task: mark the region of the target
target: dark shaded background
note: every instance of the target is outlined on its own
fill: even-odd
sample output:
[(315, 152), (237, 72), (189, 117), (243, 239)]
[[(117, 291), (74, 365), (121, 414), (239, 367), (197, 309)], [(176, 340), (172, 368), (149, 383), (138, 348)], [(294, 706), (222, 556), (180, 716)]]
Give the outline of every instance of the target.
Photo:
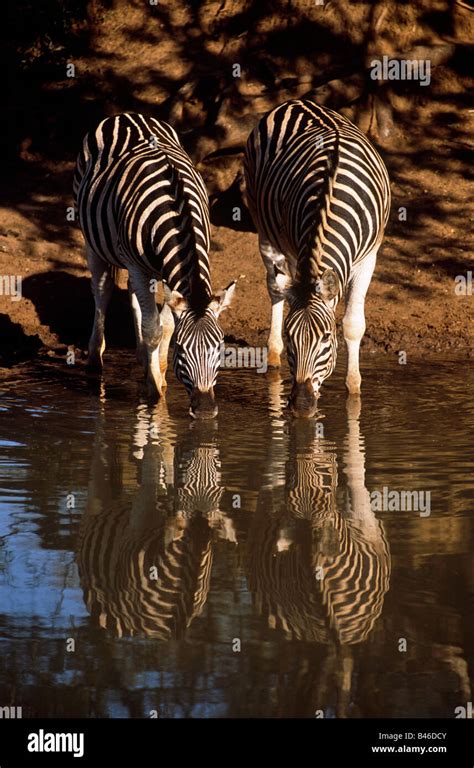
[[(27, 339), (35, 333), (50, 350), (65, 344), (85, 345), (91, 322), (92, 306), (76, 227), (65, 220), (65, 206), (70, 205), (73, 164), (84, 134), (105, 116), (125, 110), (139, 111), (172, 122), (204, 177), (210, 194), (212, 221), (219, 229), (213, 243), (212, 259), (219, 283), (232, 272), (250, 274), (248, 288), (259, 278), (254, 241), (244, 234), (253, 230), (242, 199), (242, 152), (248, 135), (261, 114), (287, 99), (306, 95), (344, 113), (369, 134), (386, 161), (392, 181), (394, 203), (377, 277), (385, 304), (416, 301), (412, 320), (399, 329), (396, 313), (387, 326), (382, 310), (374, 340), (378, 350), (417, 349), (426, 337), (430, 349), (441, 351), (457, 346), (466, 352), (469, 346), (461, 304), (453, 302), (452, 278), (470, 268), (469, 235), (474, 214), (467, 203), (472, 176), (472, 75), (474, 20), (470, 2), (441, 0), (354, 2), (331, 0), (319, 6), (314, 0), (160, 0), (156, 6), (145, 0), (21, 0), (9, 3), (6, 44), (3, 53), (7, 58), (6, 128), (0, 138), (5, 171), (0, 182), (0, 205), (8, 212), (0, 223), (0, 272), (24, 275), (24, 295), (33, 303), (6, 304), (2, 296), (3, 360), (13, 361), (38, 348)], [(370, 79), (370, 61), (382, 56), (431, 60), (432, 82), (428, 88), (409, 81), (378, 83)], [(269, 319), (259, 314), (265, 291), (261, 289), (228, 315), (232, 336), (261, 344)], [(112, 343), (131, 343), (130, 324), (110, 324)], [(449, 299), (440, 319), (426, 315), (424, 300), (435, 308)], [(398, 208), (404, 205), (410, 210), (409, 222), (399, 222)], [(237, 204), (243, 211), (241, 221), (234, 222), (231, 211)], [(68, 63), (75, 66), (75, 77), (65, 76)], [(125, 297), (118, 316), (127, 317)], [(236, 63), (242, 75), (234, 78)]]

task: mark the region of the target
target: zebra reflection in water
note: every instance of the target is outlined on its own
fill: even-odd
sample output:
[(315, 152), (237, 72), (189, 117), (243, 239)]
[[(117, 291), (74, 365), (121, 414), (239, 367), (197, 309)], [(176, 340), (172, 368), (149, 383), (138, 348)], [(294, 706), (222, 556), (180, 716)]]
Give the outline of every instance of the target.
[[(262, 488), (255, 517), (248, 533), (248, 562), (249, 584), (259, 611), (266, 616), (270, 627), (281, 629), (289, 638), (326, 644), (352, 645), (366, 640), (381, 612), (390, 577), (390, 555), (383, 529), (370, 507), (370, 497), (365, 485), (365, 460), (359, 425), (360, 400), (348, 398), (348, 431), (345, 439), (342, 466), (346, 481), (344, 490), (338, 490), (338, 470), (335, 445), (317, 436), (318, 422), (288, 422), (282, 431), (279, 419), (273, 419), (273, 429), (280, 433), (280, 439), (271, 439), (268, 478), (274, 478)], [(273, 387), (274, 408), (278, 410), (279, 384), (275, 380)]]
[(163, 402), (153, 409), (143, 405), (138, 407), (132, 446), (115, 444), (113, 418), (107, 418), (103, 407), (98, 422), (93, 455), (87, 507), (82, 525), (78, 553), (79, 572), (86, 605), (95, 623), (119, 636), (144, 636), (163, 640), (182, 637), (191, 623), (202, 611), (208, 594), (212, 561), (212, 543), (216, 533), (233, 540), (232, 527), (219, 510), (223, 490), (220, 484), (220, 460), (212, 424), (193, 424), (176, 448), (176, 433)]

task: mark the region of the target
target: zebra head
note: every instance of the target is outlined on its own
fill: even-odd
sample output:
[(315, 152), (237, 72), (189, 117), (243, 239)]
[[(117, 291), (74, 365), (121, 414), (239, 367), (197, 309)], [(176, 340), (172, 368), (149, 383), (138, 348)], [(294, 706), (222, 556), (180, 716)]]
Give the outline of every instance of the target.
[(310, 418), (316, 414), (320, 385), (335, 369), (337, 345), (334, 298), (339, 294), (340, 284), (337, 274), (331, 269), (326, 269), (319, 279), (304, 285), (292, 281), (290, 277), (281, 273), (276, 275), (277, 284), (284, 293), (290, 307), (284, 324), (287, 341), (287, 354), (292, 380), (292, 388), (288, 404), (291, 412), (295, 417)]
[(230, 305), (235, 288), (235, 281), (216, 295), (208, 296), (204, 306), (194, 307), (192, 301), (177, 291), (172, 291), (168, 303), (176, 319), (174, 338), (174, 369), (176, 377), (186, 388), (190, 397), (190, 415), (197, 419), (207, 419), (214, 418), (218, 411), (214, 395), (214, 388), (220, 363), (221, 351), (225, 336), (218, 322), (219, 314)]

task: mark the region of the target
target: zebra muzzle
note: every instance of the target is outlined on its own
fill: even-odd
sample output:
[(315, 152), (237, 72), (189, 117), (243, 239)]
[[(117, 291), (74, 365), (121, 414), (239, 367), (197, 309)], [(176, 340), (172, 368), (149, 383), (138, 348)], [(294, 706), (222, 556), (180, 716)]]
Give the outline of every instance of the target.
[(298, 418), (311, 418), (316, 414), (317, 408), (317, 397), (315, 393), (311, 379), (309, 378), (302, 382), (295, 382), (290, 395), (288, 405), (292, 415)]
[(193, 418), (200, 419), (214, 419), (218, 412), (218, 409), (215, 400), (213, 388), (211, 388), (207, 391), (201, 391), (195, 387), (191, 393), (190, 414)]

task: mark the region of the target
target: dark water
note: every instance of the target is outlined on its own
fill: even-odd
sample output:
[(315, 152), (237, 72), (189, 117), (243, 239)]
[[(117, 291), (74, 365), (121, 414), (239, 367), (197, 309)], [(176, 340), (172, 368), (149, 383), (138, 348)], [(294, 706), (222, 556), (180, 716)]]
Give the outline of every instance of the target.
[[(282, 412), (284, 382), (248, 371), (222, 371), (219, 381), (220, 415), (213, 425), (190, 422), (183, 390), (171, 381), (166, 404), (151, 408), (140, 400), (137, 370), (130, 355), (109, 355), (105, 385), (88, 386), (82, 371), (50, 367), (4, 382), (0, 400), (0, 706), (22, 706), (23, 716), (158, 717), (352, 717), (455, 716), (455, 709), (473, 700), (474, 654), (474, 542), (472, 429), (474, 424), (472, 375), (463, 363), (401, 366), (376, 357), (365, 360), (362, 406), (345, 401), (342, 364), (323, 391), (317, 422), (295, 423)], [(410, 492), (412, 508), (403, 507), (401, 492)]]

